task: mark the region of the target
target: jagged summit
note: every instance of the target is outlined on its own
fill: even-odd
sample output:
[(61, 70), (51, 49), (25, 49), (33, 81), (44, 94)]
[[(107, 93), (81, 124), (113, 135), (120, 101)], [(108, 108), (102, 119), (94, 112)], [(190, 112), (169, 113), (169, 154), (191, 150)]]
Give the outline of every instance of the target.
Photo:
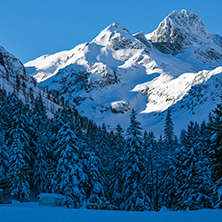
[[(118, 23), (113, 23), (100, 32), (98, 36), (90, 42), (81, 44), (70, 50), (61, 52), (51, 55), (43, 56), (25, 64), (28, 73), (32, 74), (42, 87), (46, 87), (52, 93), (56, 92), (75, 106), (81, 114), (93, 119), (100, 124), (104, 122), (112, 127), (121, 122), (123, 127), (128, 125), (129, 109), (134, 108), (139, 114), (140, 121), (147, 130), (150, 126), (157, 131), (162, 123), (161, 113), (168, 108), (175, 105), (175, 127), (179, 129), (183, 127), (180, 120), (182, 115), (190, 120), (199, 117), (200, 122), (207, 115), (217, 98), (222, 88), (214, 86), (222, 79), (222, 47), (222, 37), (209, 33), (200, 18), (195, 13), (185, 10), (179, 12), (173, 11), (163, 20), (155, 31), (147, 35), (142, 32), (132, 35), (127, 29)], [(203, 87), (207, 92), (193, 97), (194, 93), (193, 87), (198, 90), (202, 91), (202, 86), (206, 81), (207, 85)], [(184, 99), (191, 89), (192, 93), (188, 99)], [(214, 78), (209, 87), (207, 81)], [(202, 110), (201, 114), (198, 110)]]
[(125, 32), (126, 32), (130, 33), (129, 32), (125, 27), (120, 24), (116, 22), (113, 23), (109, 25), (109, 26), (104, 29), (104, 31), (107, 30), (105, 31), (110, 30), (111, 32), (115, 31), (119, 31), (121, 30)]
[(118, 23), (114, 23), (110, 25), (102, 31), (100, 33), (92, 42), (93, 42), (99, 45), (106, 46), (107, 46), (114, 50), (125, 49), (129, 48), (130, 49), (142, 49), (143, 47), (140, 41), (139, 41), (131, 35), (127, 29)]
[[(197, 38), (197, 40), (202, 40), (205, 38), (209, 39), (210, 35), (201, 19), (200, 20), (199, 16), (192, 12), (183, 9), (180, 12), (174, 11), (167, 16), (159, 25), (157, 29), (153, 32), (147, 35), (152, 41), (153, 42), (168, 42), (173, 43), (179, 40), (179, 36), (184, 33), (183, 37), (185, 38), (185, 34), (189, 36), (193, 39)], [(187, 39), (183, 38), (183, 40)]]
[(29, 75), (27, 75), (24, 67), (20, 60), (16, 58), (2, 47), (1, 45), (0, 47), (0, 78), (5, 77), (9, 78), (10, 77), (14, 79), (16, 78), (16, 74), (19, 78), (26, 80), (30, 79)]
[(180, 12), (174, 11), (167, 16), (159, 25), (155, 31), (151, 33), (146, 35), (147, 39), (151, 40), (157, 47), (161, 51), (165, 53), (170, 54), (168, 53), (177, 54), (182, 52), (190, 45), (197, 44), (201, 44), (205, 45), (213, 43), (213, 41), (210, 34), (202, 21), (199, 16), (192, 12), (183, 9)]
[(203, 37), (206, 37), (208, 39), (210, 39), (210, 35), (202, 20), (200, 19), (198, 15), (193, 12), (185, 10), (186, 9), (184, 9), (180, 11), (179, 14), (187, 23), (191, 28), (192, 26), (192, 29), (196, 31), (199, 34), (204, 36), (202, 36), (201, 37), (205, 36)]

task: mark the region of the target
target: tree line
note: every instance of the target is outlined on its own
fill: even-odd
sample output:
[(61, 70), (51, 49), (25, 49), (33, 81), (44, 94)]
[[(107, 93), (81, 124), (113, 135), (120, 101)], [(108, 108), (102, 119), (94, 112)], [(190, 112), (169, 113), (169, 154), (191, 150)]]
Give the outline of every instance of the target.
[(52, 119), (48, 118), (46, 109), (41, 95), (35, 98), (31, 106), (25, 104), (13, 94), (7, 94), (4, 90), (0, 90), (0, 178), (8, 178), (8, 187), (13, 198), (18, 199), (28, 200), (33, 189), (37, 192), (61, 193), (65, 196), (65, 205), (70, 208), (79, 208), (85, 205), (93, 207), (100, 207), (106, 209), (111, 204), (113, 209), (139, 211), (147, 210), (158, 211), (164, 206), (172, 210), (193, 210), (207, 208), (222, 208), (222, 102), (218, 104), (216, 109), (210, 114), (207, 122), (203, 121), (200, 125), (195, 122), (189, 122), (187, 128), (181, 131), (179, 140), (174, 132), (171, 109), (167, 109), (163, 135), (156, 139), (152, 131), (143, 131), (140, 124), (136, 118), (136, 113), (133, 109), (130, 116), (130, 123), (125, 136), (120, 124), (117, 125), (115, 131), (108, 131), (105, 125), (99, 126), (92, 121), (85, 117), (81, 117), (75, 109), (67, 106), (57, 111)]

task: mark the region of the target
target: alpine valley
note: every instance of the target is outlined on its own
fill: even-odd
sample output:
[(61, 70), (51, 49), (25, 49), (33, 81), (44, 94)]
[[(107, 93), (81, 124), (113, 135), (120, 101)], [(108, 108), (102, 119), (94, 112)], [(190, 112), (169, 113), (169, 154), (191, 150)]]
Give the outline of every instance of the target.
[(113, 23), (99, 33), (97, 37), (90, 42), (81, 44), (68, 51), (64, 51), (54, 54), (47, 54), (25, 64), (27, 73), (34, 77), (41, 86), (56, 95), (74, 105), (81, 115), (93, 120), (99, 124), (105, 123), (112, 130), (119, 122), (125, 130), (129, 124), (130, 109), (134, 108), (138, 114), (138, 119), (144, 129), (152, 129), (157, 135), (162, 133), (166, 110), (171, 107), (173, 121), (176, 133), (179, 134), (181, 129), (186, 127), (188, 121), (194, 120), (200, 122), (207, 118), (210, 111), (214, 109), (219, 102), (222, 89), (222, 37), (209, 32), (199, 17), (195, 13), (183, 10), (179, 12), (174, 11), (161, 22), (156, 30), (148, 34), (141, 32), (132, 34), (124, 27), (117, 23)]
[[(199, 214), (202, 222), (206, 214), (219, 218), (220, 211), (209, 212), (210, 209), (222, 209), (222, 97), (222, 37), (209, 33), (200, 18), (194, 13), (183, 10), (179, 12), (174, 11), (163, 20), (155, 31), (146, 35), (142, 32), (133, 35), (125, 28), (117, 23), (111, 24), (90, 42), (79, 45), (70, 50), (40, 57), (24, 65), (17, 59), (0, 46), (0, 217), (2, 222), (15, 220), (11, 215), (15, 211), (16, 221), (47, 221), (48, 217), (42, 217), (40, 212), (51, 217), (52, 212), (60, 221), (79, 218), (77, 214), (85, 216), (85, 222), (97, 215), (101, 221), (105, 218), (122, 219), (127, 211), (157, 211), (145, 215), (164, 216), (164, 221), (171, 221), (171, 217), (166, 218), (166, 211), (171, 210), (177, 215), (175, 211), (201, 210)], [(50, 206), (64, 206), (71, 208), (87, 208), (91, 211), (67, 211), (62, 207), (55, 215)], [(18, 203), (13, 200), (39, 202), (39, 206), (47, 206), (35, 210), (36, 203)], [(9, 207), (1, 207), (1, 204), (13, 204)], [(144, 222), (147, 216), (138, 213), (141, 217)], [(117, 211), (109, 214), (101, 210)], [(190, 217), (196, 218), (194, 214), (186, 214)], [(133, 221), (137, 218), (130, 214)], [(180, 212), (182, 221), (186, 221)], [(23, 213), (17, 214), (20, 208)], [(24, 214), (29, 218), (24, 220)]]

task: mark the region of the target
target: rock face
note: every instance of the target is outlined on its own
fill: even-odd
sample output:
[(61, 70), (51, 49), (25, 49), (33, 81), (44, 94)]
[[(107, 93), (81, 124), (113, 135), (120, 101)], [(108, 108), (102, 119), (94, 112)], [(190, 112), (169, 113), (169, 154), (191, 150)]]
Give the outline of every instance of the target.
[(147, 39), (148, 39), (162, 52), (166, 54), (170, 54), (175, 55), (182, 53), (189, 47), (193, 47), (193, 52), (199, 56), (200, 58), (203, 57), (203, 60), (218, 60), (222, 58), (222, 53), (220, 48), (219, 51), (217, 45), (221, 46), (221, 36), (215, 35), (212, 39), (212, 35), (210, 34), (200, 18), (194, 13), (186, 10), (182, 10), (181, 12), (174, 11), (170, 14), (163, 20), (155, 31), (151, 33), (146, 35)]
[(9, 53), (2, 47), (0, 45), (0, 72), (2, 77), (7, 78), (16, 78), (16, 74), (19, 78), (21, 78), (25, 80), (30, 79), (30, 76), (28, 75), (26, 75), (26, 73), (25, 69), (23, 65), (19, 60)]
[(22, 101), (27, 103), (31, 106), (33, 102), (32, 99), (34, 99), (41, 94), (44, 102), (45, 102), (47, 111), (50, 116), (53, 114), (51, 113), (55, 111), (60, 107), (52, 101), (47, 98), (47, 93), (39, 86), (34, 78), (27, 74), (25, 68), (18, 58), (16, 58), (2, 47), (0, 45), (0, 89), (6, 90), (7, 93), (15, 93)]
[(134, 38), (133, 37), (126, 28), (117, 23), (113, 23), (101, 32), (93, 41), (94, 42), (99, 45), (107, 46), (112, 49), (116, 51), (122, 49), (143, 49), (143, 47), (140, 41), (138, 41)]
[(116, 101), (111, 103), (111, 108), (112, 112), (118, 114), (118, 113), (122, 113), (122, 114), (130, 110), (130, 107), (128, 103), (124, 101)]
[[(200, 92), (202, 104), (198, 103), (198, 109), (193, 111), (189, 101), (196, 101), (197, 94), (193, 93), (194, 89), (200, 90), (202, 85), (207, 85), (211, 78), (216, 78), (220, 79), (222, 62), (222, 37), (208, 32), (200, 18), (193, 12), (183, 10), (179, 12), (174, 11), (165, 18), (154, 32), (146, 35), (142, 32), (132, 35), (129, 31), (118, 23), (114, 23), (106, 28), (94, 39), (90, 42), (79, 45), (72, 49), (51, 55), (45, 55), (25, 64), (27, 72), (35, 78), (43, 86), (53, 93), (58, 94), (73, 103), (81, 114), (87, 116), (100, 124), (104, 122), (112, 128), (119, 122), (125, 129), (129, 123), (129, 109), (134, 108), (139, 114), (138, 119), (146, 129), (152, 128), (156, 133), (161, 133), (163, 122), (164, 111), (170, 106), (174, 107), (175, 124), (177, 132), (186, 125), (189, 120), (196, 119), (202, 120), (208, 116), (208, 111), (216, 106), (217, 98), (207, 99)], [(216, 81), (212, 81), (210, 85), (206, 87), (208, 96), (214, 94)], [(184, 120), (181, 124), (179, 116), (183, 116)], [(201, 114), (197, 110), (203, 110)]]

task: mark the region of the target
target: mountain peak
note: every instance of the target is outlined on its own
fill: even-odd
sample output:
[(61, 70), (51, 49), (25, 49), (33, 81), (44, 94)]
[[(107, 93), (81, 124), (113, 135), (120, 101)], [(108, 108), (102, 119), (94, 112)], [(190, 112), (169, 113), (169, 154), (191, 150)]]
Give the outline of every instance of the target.
[(114, 22), (116, 23), (113, 23), (107, 27), (102, 31), (100, 33), (92, 42), (93, 42), (99, 45), (106, 46), (107, 46), (114, 50), (124, 49), (129, 48), (134, 49), (138, 49), (142, 48), (142, 45), (140, 41), (132, 36), (128, 30), (123, 26), (118, 23)]
[(147, 35), (146, 34), (147, 40), (148, 39), (158, 46), (158, 43), (165, 43), (164, 50), (159, 49), (165, 53), (179, 54), (178, 53), (182, 52), (184, 48), (195, 43), (202, 44), (207, 44), (207, 43), (211, 37), (208, 31), (199, 16), (192, 12), (184, 9), (179, 12), (175, 11), (171, 12), (159, 25), (157, 29), (153, 32)]
[(111, 24), (106, 28), (105, 28), (104, 32), (105, 30), (108, 31), (106, 30), (115, 31), (124, 31), (128, 32), (128, 31), (125, 27), (120, 24), (116, 22), (115, 22)]
[(183, 14), (189, 16), (193, 14), (197, 16), (195, 13), (185, 9), (182, 9), (179, 13), (181, 16)]

